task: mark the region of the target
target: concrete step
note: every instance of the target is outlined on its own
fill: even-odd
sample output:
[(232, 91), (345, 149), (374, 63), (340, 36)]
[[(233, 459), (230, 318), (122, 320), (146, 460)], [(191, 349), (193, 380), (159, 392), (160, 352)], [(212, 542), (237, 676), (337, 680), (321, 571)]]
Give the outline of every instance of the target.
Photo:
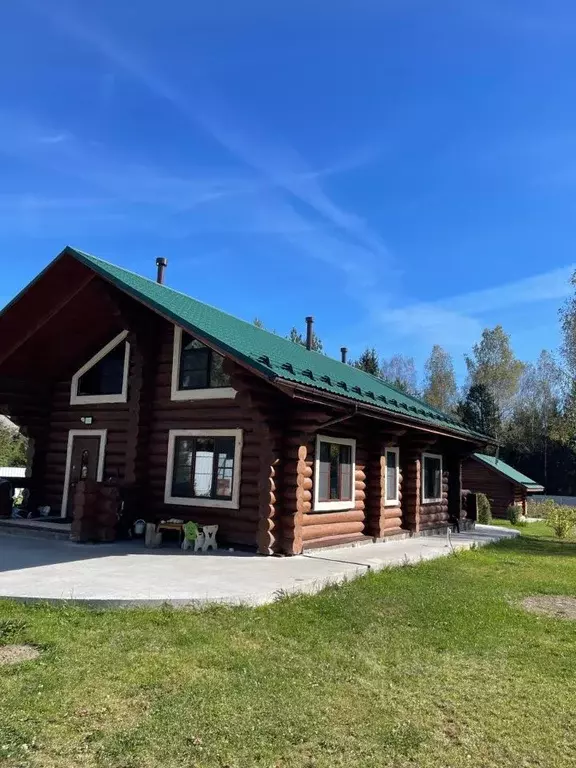
[(374, 538), (363, 534), (359, 533), (360, 534), (344, 535), (328, 536), (305, 542), (304, 543), (303, 551), (306, 552), (312, 550), (316, 551), (325, 549), (360, 546), (374, 543)]
[(31, 520), (7, 519), (0, 519), (0, 534), (38, 538), (56, 540), (70, 540), (70, 524), (52, 524), (44, 522)]

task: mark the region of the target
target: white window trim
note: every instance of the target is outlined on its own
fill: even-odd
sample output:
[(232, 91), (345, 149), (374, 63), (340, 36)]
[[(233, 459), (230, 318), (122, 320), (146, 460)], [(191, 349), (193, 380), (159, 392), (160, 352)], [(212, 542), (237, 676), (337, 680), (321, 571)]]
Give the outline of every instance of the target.
[(104, 403), (126, 403), (128, 398), (128, 381), (130, 357), (130, 344), (126, 341), (122, 390), (121, 394), (91, 395), (78, 395), (78, 388), (80, 378), (117, 346), (121, 343), (125, 341), (128, 335), (128, 331), (123, 331), (105, 346), (73, 375), (71, 385), (71, 396), (70, 401), (71, 405), (86, 405)]
[[(422, 455), (421, 478), (421, 500), (423, 504), (433, 503), (437, 503), (442, 501), (443, 471), (443, 458), (441, 454), (423, 453)], [(440, 459), (440, 498), (425, 498), (425, 483), (424, 460), (427, 458), (436, 459)]]
[[(317, 435), (316, 439), (314, 479), (314, 506), (313, 508), (315, 512), (344, 510), (354, 508), (355, 504), (355, 479), (356, 439), (342, 438), (324, 435)], [(320, 458), (320, 443), (325, 442), (350, 446), (352, 463), (351, 476), (352, 483), (351, 494), (351, 500), (341, 501), (342, 500), (319, 501), (319, 480)]]
[[(192, 429), (188, 430), (169, 430), (169, 437), (164, 501), (167, 504), (186, 506), (238, 509), (239, 505), (243, 440), (243, 431), (239, 429)], [(182, 437), (235, 437), (233, 485), (233, 494), (230, 500), (178, 497), (172, 496), (172, 489), (174, 466), (175, 445), (176, 439)]]
[[(385, 462), (384, 485), (385, 506), (399, 506), (400, 502), (399, 494), (400, 482), (399, 448), (400, 447), (389, 447), (385, 449)], [(387, 487), (387, 471), (388, 473), (387, 457), (390, 452), (396, 455), (396, 494), (394, 499), (386, 499)]]
[(79, 430), (70, 430), (68, 434), (65, 476), (61, 512), (61, 517), (65, 517), (68, 502), (70, 481), (73, 445), (75, 437), (100, 437), (100, 442), (96, 481), (101, 483), (103, 479), (107, 439), (107, 430), (77, 429)]
[(236, 390), (231, 387), (216, 387), (200, 389), (182, 390), (179, 389), (180, 372), (180, 360), (181, 354), (183, 329), (179, 326), (174, 326), (173, 352), (171, 386), (171, 401), (186, 401), (216, 399), (230, 399), (236, 397)]

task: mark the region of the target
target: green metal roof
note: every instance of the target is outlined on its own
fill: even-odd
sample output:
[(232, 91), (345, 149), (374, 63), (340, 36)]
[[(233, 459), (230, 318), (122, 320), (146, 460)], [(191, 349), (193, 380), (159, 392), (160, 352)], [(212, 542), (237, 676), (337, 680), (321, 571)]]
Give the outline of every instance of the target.
[(352, 402), (377, 408), (387, 414), (415, 421), (427, 426), (483, 440), (494, 440), (468, 429), (458, 420), (435, 409), (417, 398), (405, 394), (378, 378), (320, 353), (308, 350), (304, 347), (192, 298), (180, 292), (68, 246), (64, 252), (73, 256), (122, 290), (171, 320), (191, 333), (198, 335), (273, 380), (310, 387), (328, 395), (336, 395)]
[(479, 453), (475, 453), (473, 457), (493, 469), (499, 472), (515, 483), (521, 485), (528, 491), (537, 492), (544, 490), (543, 486), (516, 470), (512, 467), (494, 456)]

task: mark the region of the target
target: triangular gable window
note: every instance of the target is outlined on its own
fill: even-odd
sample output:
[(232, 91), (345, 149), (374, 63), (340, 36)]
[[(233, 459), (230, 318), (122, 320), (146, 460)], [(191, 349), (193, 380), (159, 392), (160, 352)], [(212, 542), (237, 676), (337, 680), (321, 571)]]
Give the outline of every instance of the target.
[(128, 332), (124, 331), (116, 337), (91, 359), (73, 376), (71, 390), (71, 404), (123, 403), (127, 402), (128, 376), (130, 346), (126, 339)]
[(194, 338), (180, 327), (175, 326), (174, 331), (173, 360), (171, 394), (171, 400), (225, 399), (234, 397), (236, 392), (231, 385), (230, 378), (224, 369), (224, 357)]

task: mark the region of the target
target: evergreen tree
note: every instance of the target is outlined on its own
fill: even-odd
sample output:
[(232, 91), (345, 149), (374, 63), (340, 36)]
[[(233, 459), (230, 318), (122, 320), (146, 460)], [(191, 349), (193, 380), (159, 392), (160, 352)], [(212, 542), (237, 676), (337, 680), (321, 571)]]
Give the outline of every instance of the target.
[(375, 348), (367, 348), (353, 364), (357, 368), (362, 370), (375, 376), (380, 376), (380, 365), (377, 352), (376, 352)]
[(469, 428), (476, 431), (491, 436), (496, 437), (500, 434), (500, 419), (498, 409), (493, 397), (488, 388), (483, 384), (473, 384), (469, 389), (463, 401), (458, 404), (457, 412), (464, 424)]
[[(306, 345), (306, 339), (302, 335), (297, 329), (296, 327), (293, 327), (290, 332), (287, 338), (294, 343), (300, 344), (305, 347)], [(317, 335), (313, 329), (312, 336), (312, 341), (311, 350), (319, 352), (323, 352), (323, 346), (322, 342)]]

